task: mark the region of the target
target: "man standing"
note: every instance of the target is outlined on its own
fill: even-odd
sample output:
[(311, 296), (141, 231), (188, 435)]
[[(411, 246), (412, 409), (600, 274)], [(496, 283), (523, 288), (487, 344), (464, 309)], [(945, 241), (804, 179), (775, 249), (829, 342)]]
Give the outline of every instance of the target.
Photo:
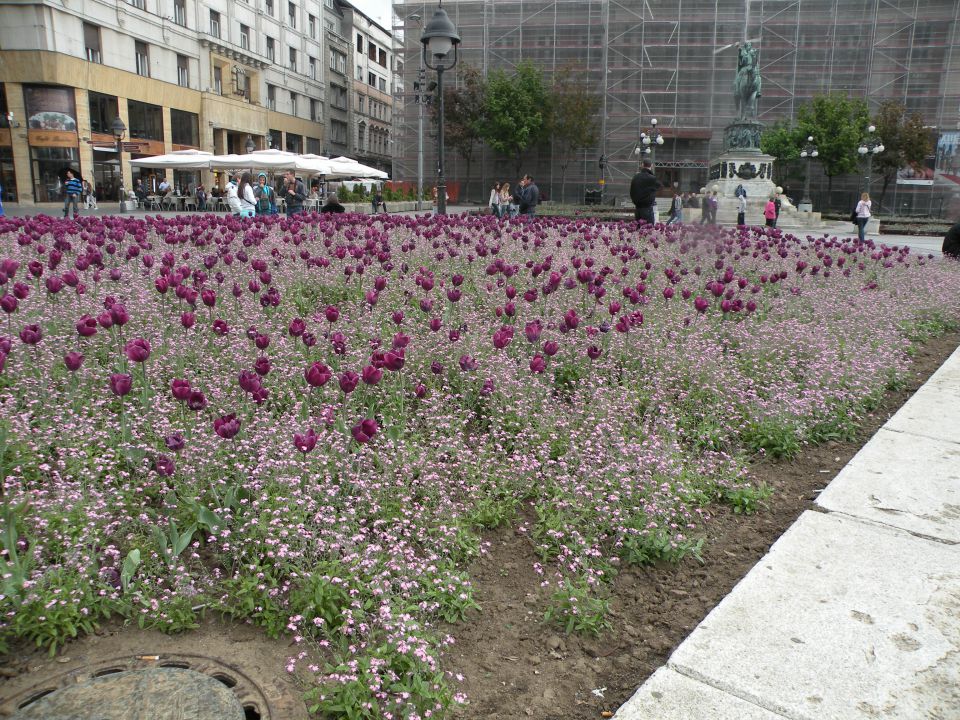
[(75, 220), (79, 215), (78, 203), (83, 189), (82, 182), (75, 175), (72, 169), (67, 169), (66, 174), (67, 180), (64, 187), (64, 201), (63, 214), (64, 218), (69, 218), (69, 206), (72, 202), (73, 208), (73, 216)]
[(305, 187), (302, 181), (296, 178), (294, 171), (288, 170), (285, 174), (285, 184), (283, 197), (286, 203), (286, 214), (288, 218), (303, 212), (303, 203), (306, 198), (306, 192)]
[(651, 160), (643, 159), (641, 168), (633, 177), (630, 187), (630, 194), (631, 200), (635, 206), (635, 219), (654, 224), (656, 220), (653, 209), (656, 197), (656, 192), (663, 186), (653, 174)]
[(527, 215), (531, 217), (535, 216), (536, 207), (540, 199), (540, 191), (533, 178), (528, 173), (521, 181), (521, 214)]

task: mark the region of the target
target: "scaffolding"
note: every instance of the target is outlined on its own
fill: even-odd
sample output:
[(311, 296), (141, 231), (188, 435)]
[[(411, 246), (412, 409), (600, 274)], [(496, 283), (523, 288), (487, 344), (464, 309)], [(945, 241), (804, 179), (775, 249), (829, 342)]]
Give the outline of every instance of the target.
[[(867, 99), (872, 111), (885, 99), (898, 99), (911, 111), (919, 112), (928, 126), (945, 130), (960, 130), (960, 36), (960, 3), (955, 0), (447, 0), (443, 5), (461, 34), (460, 61), (480, 68), (484, 74), (499, 68), (509, 71), (525, 59), (543, 70), (547, 83), (560, 68), (571, 67), (601, 94), (598, 146), (584, 151), (566, 170), (567, 188), (594, 188), (601, 179), (598, 159), (606, 155), (607, 198), (623, 196), (637, 163), (633, 152), (640, 132), (656, 117), (666, 143), (656, 151), (662, 177), (682, 190), (697, 190), (705, 181), (710, 159), (720, 153), (723, 128), (734, 119), (732, 84), (735, 73), (737, 43), (748, 39), (759, 48), (763, 85), (759, 121), (768, 124), (794, 117), (798, 106), (817, 95), (834, 92)], [(412, 87), (419, 64), (419, 28), (409, 17), (417, 13), (426, 23), (436, 5), (403, 1), (395, 3), (395, 35), (402, 44), (406, 87)], [(395, 172), (400, 179), (416, 178), (417, 134), (413, 94), (401, 98), (407, 106), (399, 131)], [(513, 164), (485, 149), (472, 164), (472, 197), (485, 197), (484, 187), (499, 179), (512, 180)], [(552, 196), (554, 183), (559, 194), (559, 163), (548, 142), (528, 153), (524, 166)], [(437, 166), (430, 121), (424, 139), (425, 169)], [(451, 152), (447, 162), (448, 177), (463, 182), (466, 165)], [(434, 180), (428, 169), (426, 184)]]

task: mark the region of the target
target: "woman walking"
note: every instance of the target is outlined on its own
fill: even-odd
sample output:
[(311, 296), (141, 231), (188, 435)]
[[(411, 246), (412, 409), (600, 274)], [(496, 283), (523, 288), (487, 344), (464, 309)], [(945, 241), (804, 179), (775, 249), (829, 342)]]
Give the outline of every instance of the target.
[(252, 217), (256, 214), (257, 200), (252, 185), (252, 175), (248, 172), (244, 172), (241, 178), (237, 193), (240, 203), (239, 217)]
[(871, 216), (871, 202), (868, 192), (863, 192), (855, 210), (856, 218), (856, 222), (858, 229), (858, 234), (860, 241), (865, 241), (865, 230), (866, 226)]
[(488, 204), (491, 210), (492, 214), (499, 218), (501, 217), (500, 196), (501, 183), (496, 182), (491, 190)]
[(770, 195), (768, 201), (765, 206), (764, 213), (765, 223), (767, 227), (775, 227), (776, 223), (776, 208), (774, 196)]

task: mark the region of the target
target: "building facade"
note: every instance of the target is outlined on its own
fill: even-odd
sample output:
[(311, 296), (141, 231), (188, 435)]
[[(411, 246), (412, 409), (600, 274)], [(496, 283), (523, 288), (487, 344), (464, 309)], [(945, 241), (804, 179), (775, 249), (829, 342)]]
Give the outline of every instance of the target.
[[(942, 137), (960, 130), (960, 3), (954, 0), (448, 0), (442, 4), (461, 35), (460, 63), (470, 63), (485, 74), (499, 67), (509, 72), (525, 59), (542, 68), (548, 83), (554, 72), (569, 66), (600, 94), (603, 106), (596, 120), (600, 141), (570, 162), (566, 173), (571, 200), (605, 180), (608, 197), (623, 197), (638, 160), (634, 152), (640, 132), (647, 130), (655, 117), (666, 142), (655, 152), (660, 178), (682, 190), (696, 190), (707, 181), (710, 160), (721, 151), (723, 128), (734, 119), (733, 81), (737, 60), (737, 43), (749, 40), (759, 49), (763, 85), (758, 118), (766, 124), (794, 117), (799, 105), (817, 95), (834, 92), (867, 99), (872, 111), (882, 101), (893, 97), (922, 115), (931, 132)], [(418, 16), (428, 22), (436, 4), (403, 0), (394, 4), (397, 36), (402, 35), (406, 86), (413, 87), (420, 52)], [(406, 121), (398, 129), (397, 175), (400, 180), (416, 178), (417, 130), (414, 92), (404, 95)], [(553, 197), (559, 196), (560, 159), (552, 154), (548, 137), (526, 156), (526, 166)], [(473, 161), (473, 180), (483, 179), (483, 188), (496, 180), (512, 180), (512, 164), (485, 150), (480, 161)], [(466, 165), (452, 153), (447, 153), (447, 178), (462, 181)], [(930, 189), (908, 191), (904, 185), (903, 196), (921, 210)], [(425, 168), (436, 168), (434, 141), (427, 139)], [(936, 192), (953, 192), (960, 186), (937, 175)], [(943, 166), (940, 148), (957, 150), (960, 142), (940, 142), (933, 166)], [(602, 175), (598, 161), (603, 155), (607, 162)]]
[(402, 75), (403, 63), (396, 60), (392, 33), (350, 4), (342, 1), (351, 29), (351, 50), (352, 94), (353, 98), (351, 138), (356, 159), (360, 162), (392, 174), (394, 106), (394, 93), (397, 88), (396, 74)]
[[(127, 189), (138, 176), (154, 185), (163, 171), (131, 169), (129, 159), (193, 147), (216, 153), (244, 153), (249, 139), (257, 149), (272, 147), (298, 152), (346, 154), (346, 132), (338, 143), (334, 123), (349, 127), (344, 104), (330, 103), (329, 88), (340, 87), (339, 98), (347, 91), (346, 54), (348, 45), (332, 0), (89, 0), (17, 2), (0, 0), (0, 177), (5, 199), (25, 203), (59, 201), (63, 168), (70, 166), (95, 183), (100, 198), (117, 199), (121, 167)], [(184, 192), (198, 181), (208, 185), (221, 181), (214, 174), (169, 172), (167, 178)], [(118, 115), (127, 128), (125, 141), (137, 146), (119, 154), (110, 127)], [(344, 61), (339, 74), (331, 67), (336, 35)]]

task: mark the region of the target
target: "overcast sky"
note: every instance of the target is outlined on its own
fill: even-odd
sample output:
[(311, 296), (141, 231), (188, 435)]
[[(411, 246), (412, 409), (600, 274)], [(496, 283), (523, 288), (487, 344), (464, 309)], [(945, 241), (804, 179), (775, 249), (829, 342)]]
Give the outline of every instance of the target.
[(392, 32), (392, 14), (391, 9), (392, 5), (391, 0), (348, 0), (355, 6), (370, 17), (375, 20), (383, 27)]

